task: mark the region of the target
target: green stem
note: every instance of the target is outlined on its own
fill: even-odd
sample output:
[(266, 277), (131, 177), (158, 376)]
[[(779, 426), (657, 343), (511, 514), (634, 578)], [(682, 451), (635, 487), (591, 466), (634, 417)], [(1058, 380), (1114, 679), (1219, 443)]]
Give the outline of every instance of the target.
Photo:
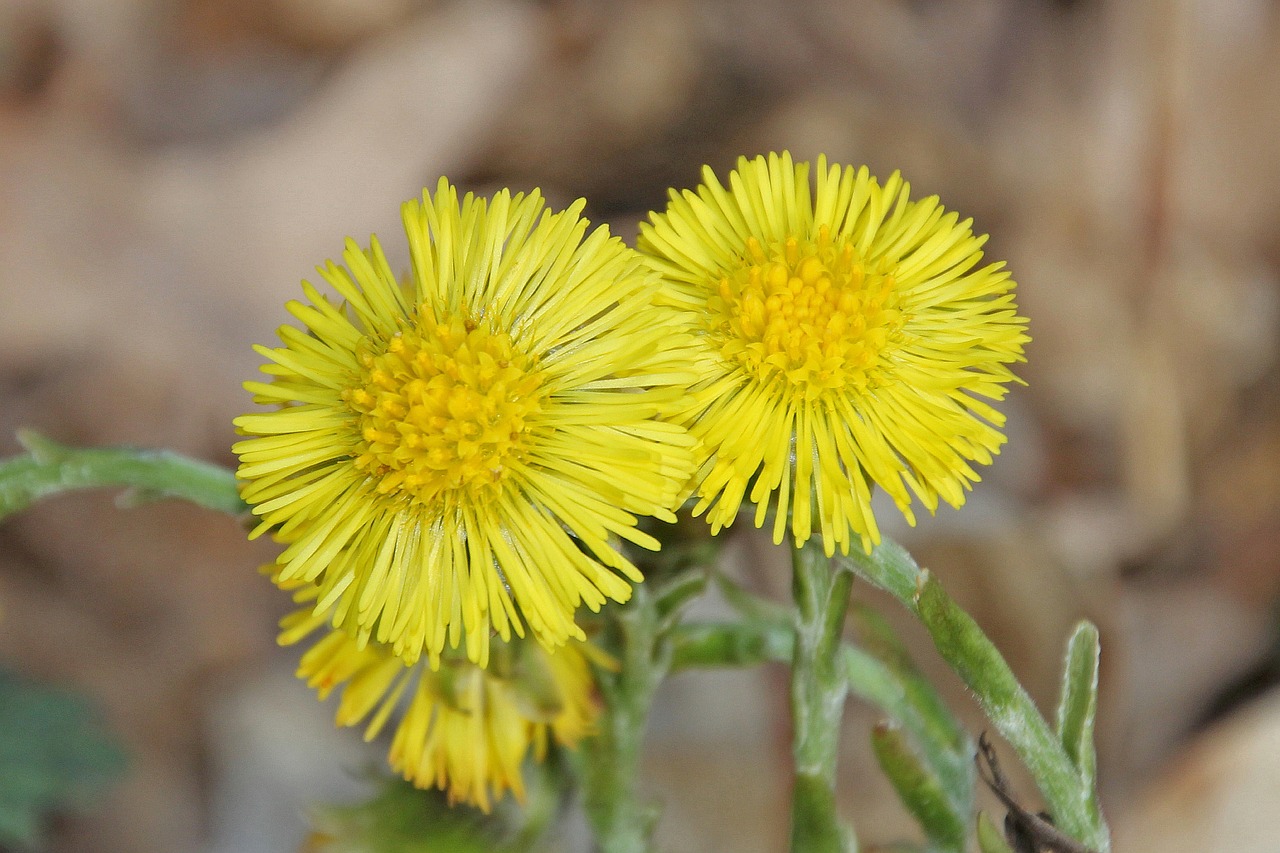
[(234, 515), (246, 512), (249, 508), (240, 498), (234, 473), (221, 467), (185, 457), (171, 451), (152, 451), (127, 448), (75, 448), (62, 445), (29, 431), (20, 431), (17, 438), (29, 453), (0, 462), (0, 519), (25, 508), (40, 499), (68, 491), (104, 487), (127, 487), (136, 490), (140, 498), (177, 498), (187, 500), (207, 508)]
[(585, 789), (585, 807), (600, 853), (645, 853), (652, 850), (652, 836), (658, 814), (658, 808), (639, 799), (637, 788), (641, 748), (654, 693), (669, 669), (669, 646), (659, 642), (659, 613), (646, 583), (635, 586), (631, 602), (613, 609), (606, 624), (604, 644), (620, 663), (616, 670), (596, 670), (604, 707), (596, 735), (584, 742), (579, 751), (579, 766)]
[(791, 846), (792, 853), (843, 853), (853, 845), (852, 831), (840, 824), (835, 805), (835, 781), (841, 717), (848, 688), (846, 672), (837, 659), (853, 574), (836, 569), (814, 541), (793, 551), (793, 595), (796, 609), (795, 634), (791, 675), (791, 701), (793, 721), (793, 754), (796, 775), (792, 803)]
[(700, 623), (683, 623), (675, 627), (671, 634), (672, 657), (671, 662), (672, 671), (696, 668), (750, 667), (766, 662), (779, 662), (788, 663), (793, 659), (794, 633), (790, 628), (759, 623)]
[(853, 549), (847, 557), (837, 558), (841, 565), (888, 592), (914, 613), (928, 630), (941, 656), (968, 686), (988, 718), (1019, 755), (1032, 774), (1059, 828), (1102, 853), (1110, 850), (1109, 832), (1100, 810), (1092, 775), (1082, 776), (1057, 737), (1011, 671), (1004, 658), (972, 618), (959, 607), (928, 572), (921, 569), (902, 547), (886, 539), (869, 554)]
[(943, 658), (970, 688), (989, 720), (1016, 751), (1034, 777), (1058, 828), (1102, 853), (1110, 850), (1109, 834), (1098, 807), (1092, 780), (1082, 779), (1059, 740), (1016, 678), (1005, 660), (972, 618), (956, 604), (926, 570), (917, 597), (917, 612)]

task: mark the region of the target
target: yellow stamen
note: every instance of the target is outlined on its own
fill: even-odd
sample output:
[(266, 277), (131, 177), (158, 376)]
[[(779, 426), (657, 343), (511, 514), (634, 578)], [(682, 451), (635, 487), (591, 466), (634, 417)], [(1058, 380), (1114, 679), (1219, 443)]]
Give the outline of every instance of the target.
[(787, 384), (789, 393), (811, 401), (827, 390), (852, 389), (874, 388), (881, 354), (903, 327), (893, 269), (884, 265), (867, 265), (850, 242), (833, 242), (824, 226), (814, 241), (792, 237), (766, 248), (753, 236), (746, 241), (743, 263), (729, 275), (722, 278), (709, 301), (709, 329), (725, 358), (735, 361), (765, 384), (777, 379)]
[(363, 352), (359, 360), (366, 370), (359, 384), (342, 394), (348, 405), (359, 415), (362, 441), (356, 451), (356, 466), (378, 477), (386, 492), (397, 491), (424, 503), (446, 491), (463, 490), (476, 495), (501, 483), (514, 463), (525, 458), (524, 436), (528, 419), (540, 412), (542, 380), (532, 360), (519, 351), (508, 334), (466, 322), (457, 316), (438, 322), (429, 316), (393, 336), (380, 351)]

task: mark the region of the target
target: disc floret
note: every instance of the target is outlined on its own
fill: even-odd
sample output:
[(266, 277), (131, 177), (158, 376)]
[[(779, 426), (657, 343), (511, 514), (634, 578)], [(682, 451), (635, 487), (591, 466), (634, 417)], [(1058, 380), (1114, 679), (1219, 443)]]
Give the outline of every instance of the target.
[(868, 265), (849, 240), (833, 241), (828, 227), (822, 226), (813, 240), (791, 236), (766, 248), (754, 235), (747, 239), (742, 266), (723, 276), (708, 303), (710, 332), (718, 338), (721, 355), (728, 361), (735, 361), (760, 382), (785, 382), (785, 393), (813, 401), (825, 391), (845, 389), (864, 391), (876, 385), (877, 369), (886, 346), (899, 337), (903, 324), (893, 265), (883, 261)]
[(355, 454), (355, 465), (373, 477), (381, 494), (399, 494), (419, 502), (430, 502), (448, 490), (464, 490), (477, 497), (497, 489), (515, 464), (527, 458), (526, 426), (541, 411), (543, 381), (532, 359), (518, 350), (509, 335), (456, 316), (437, 322), (424, 308), (419, 325), (396, 333), (379, 352), (365, 342), (357, 356), (362, 372), (359, 382), (341, 395), (359, 418), (360, 443)]

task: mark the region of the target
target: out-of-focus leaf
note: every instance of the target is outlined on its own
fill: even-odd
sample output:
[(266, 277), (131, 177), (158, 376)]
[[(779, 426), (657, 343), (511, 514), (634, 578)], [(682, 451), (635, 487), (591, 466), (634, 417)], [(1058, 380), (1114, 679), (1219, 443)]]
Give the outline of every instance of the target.
[(789, 606), (763, 598), (748, 591), (731, 579), (721, 573), (717, 573), (714, 577), (717, 587), (729, 605), (749, 622), (778, 626), (790, 630), (793, 618), (793, 611)]
[(1068, 756), (1079, 772), (1083, 782), (1090, 790), (1094, 785), (1096, 774), (1096, 755), (1093, 736), (1097, 705), (1098, 671), (1100, 651), (1097, 627), (1083, 620), (1077, 626), (1068, 642), (1065, 657), (1060, 699), (1056, 719), (1057, 733)]
[(1013, 853), (1004, 836), (986, 812), (979, 812), (977, 823), (977, 837), (980, 850), (984, 853)]
[(902, 723), (925, 759), (939, 777), (952, 800), (956, 814), (968, 815), (972, 809), (974, 774), (972, 759), (975, 750), (972, 739), (955, 718), (930, 681), (919, 671), (906, 648), (883, 616), (862, 603), (851, 607), (851, 615), (862, 647), (886, 666), (900, 685), (905, 711), (883, 708)]
[(512, 849), (503, 845), (504, 828), (497, 817), (487, 817), (473, 808), (463, 806), (449, 807), (443, 793), (435, 790), (421, 790), (400, 779), (388, 777), (380, 782), (380, 789), (372, 799), (352, 805), (318, 806), (312, 809), (310, 816), (312, 830), (302, 849), (303, 853), (475, 853), (506, 853)]
[(752, 623), (686, 623), (676, 625), (669, 636), (672, 652), (670, 666), (672, 671), (702, 667), (744, 667), (757, 665), (769, 661), (789, 661), (792, 655), (794, 635), (790, 630)]
[(1103, 853), (1110, 850), (1109, 833), (1097, 805), (1092, 785), (1086, 785), (1058, 739), (1013, 674), (1006, 661), (973, 619), (952, 600), (939, 583), (926, 570), (922, 576), (916, 603), (917, 615), (930, 633), (940, 654), (973, 692), (986, 715), (1015, 750), (1034, 777), (1056, 823), (1065, 834)]
[(122, 772), (125, 762), (122, 750), (101, 725), (89, 703), (80, 695), (39, 686), (0, 670), (0, 847), (38, 847), (46, 819), (54, 813), (86, 810)]
[(681, 570), (661, 579), (655, 586), (654, 606), (659, 618), (659, 632), (666, 632), (677, 624), (686, 605), (705, 591), (708, 579), (706, 569), (696, 566)]
[(967, 813), (957, 813), (953, 803), (936, 772), (924, 762), (912, 747), (906, 734), (900, 725), (892, 721), (880, 722), (872, 729), (871, 740), (878, 762), (905, 805), (922, 826), (930, 843), (935, 849), (949, 853), (965, 853), (969, 824)]

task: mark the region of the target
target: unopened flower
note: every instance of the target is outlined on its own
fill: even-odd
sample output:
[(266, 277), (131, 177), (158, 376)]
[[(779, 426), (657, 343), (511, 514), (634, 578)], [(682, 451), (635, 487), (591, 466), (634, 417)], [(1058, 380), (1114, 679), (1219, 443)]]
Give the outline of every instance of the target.
[[(394, 729), (389, 755), (390, 766), (417, 787), (445, 790), (450, 803), (465, 802), (486, 811), (509, 790), (521, 802), (525, 795), (521, 769), (527, 757), (544, 760), (550, 739), (570, 748), (592, 732), (599, 710), (589, 659), (609, 663), (608, 658), (585, 642), (573, 640), (551, 652), (531, 640), (495, 641), (489, 667), (484, 669), (457, 655), (448, 657), (433, 671), (424, 660), (408, 665), (388, 647), (374, 642), (364, 645), (342, 629), (331, 629), (302, 656), (298, 674), (324, 699), (336, 688), (342, 687), (335, 721), (342, 726), (365, 725), (365, 740), (373, 740), (390, 722)], [(307, 606), (282, 621), (281, 643), (292, 644), (327, 626), (325, 617)]]
[(286, 306), (305, 328), (281, 327), (281, 348), (257, 348), (273, 381), (245, 383), (257, 401), (279, 409), (235, 419), (246, 440), (237, 443), (244, 498), (262, 520), (254, 535), (271, 529), (286, 544), (275, 573), (280, 583), (313, 582), (320, 588), (316, 608), (362, 641), (385, 643), (411, 663), (425, 651), (434, 665), (443, 649), (464, 643), (469, 657), (484, 666), (491, 632), (506, 640), (528, 628), (548, 645), (583, 636), (573, 617), (580, 603), (596, 610), (606, 599), (625, 600), (641, 573), (615, 548), (620, 539), (655, 549), (658, 541), (637, 529), (637, 515), (669, 519), (694, 467), (691, 436), (664, 416), (691, 378), (687, 348), (691, 339), (653, 301), (659, 281), (637, 254), (601, 228), (587, 235), (580, 202), (561, 213), (546, 212), (540, 195), (497, 194), (491, 202), (458, 192), (442, 179), (435, 194), (402, 207), (412, 269), (408, 282), (397, 281), (376, 238), (367, 251), (348, 240), (343, 268), (331, 262), (318, 271), (341, 298), (335, 303), (304, 281), (305, 299)]
[(1001, 262), (980, 266), (985, 239), (931, 197), (911, 202), (908, 185), (895, 172), (883, 186), (864, 169), (834, 166), (819, 157), (812, 183), (809, 166), (784, 154), (740, 160), (724, 185), (708, 167), (697, 191), (672, 192), (667, 210), (642, 224), (639, 247), (666, 278), (665, 298), (700, 326), (699, 378), (678, 417), (710, 452), (696, 479), (696, 514), (705, 512), (715, 531), (732, 523), (745, 497), (756, 505), (756, 526), (774, 509), (773, 538), (781, 542), (788, 523), (798, 545), (818, 531), (828, 554), (847, 550), (854, 535), (865, 549), (880, 540), (870, 501), (874, 485), (883, 489), (913, 524), (912, 497), (933, 513), (940, 500), (959, 507), (978, 476), (971, 463), (988, 464), (1001, 445), (1004, 416), (984, 400), (1000, 400), (1015, 377), (1008, 365), (1023, 360), (1027, 322), (1017, 314), (1012, 281)]

